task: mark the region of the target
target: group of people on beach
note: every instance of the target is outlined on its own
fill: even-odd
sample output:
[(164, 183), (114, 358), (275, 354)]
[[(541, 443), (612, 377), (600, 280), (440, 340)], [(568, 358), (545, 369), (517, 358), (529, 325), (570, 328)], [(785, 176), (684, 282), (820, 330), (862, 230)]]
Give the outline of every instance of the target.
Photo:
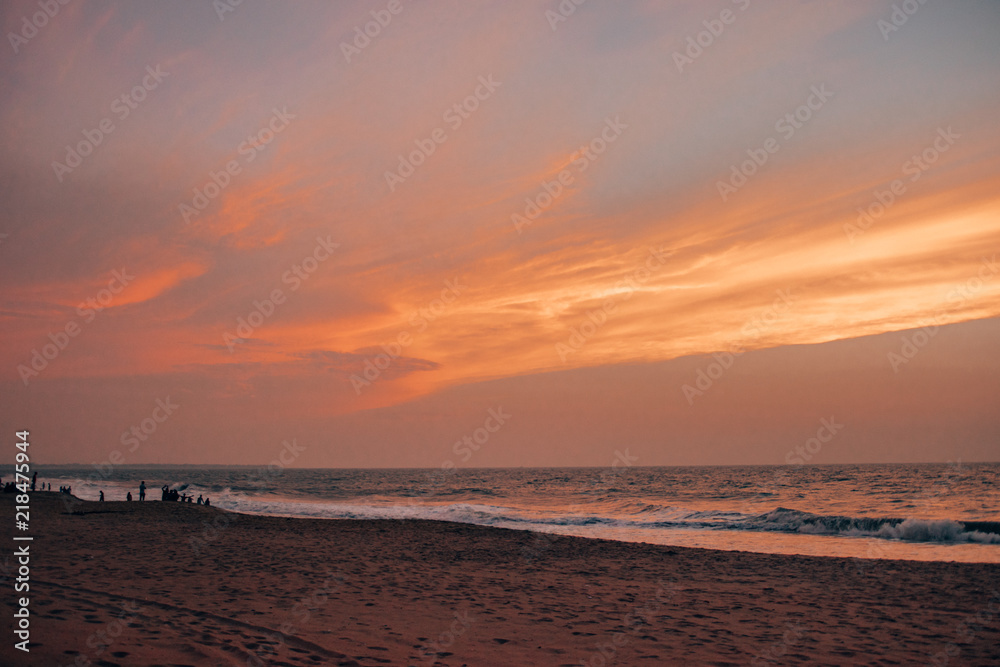
[[(15, 493), (19, 491), (16, 482), (9, 482), (5, 484), (2, 484), (2, 479), (0, 479), (0, 485), (3, 493)], [(32, 475), (32, 479), (30, 485), (30, 490), (35, 492), (37, 481), (37, 471)], [(44, 491), (46, 486), (43, 482), (41, 489)], [(48, 490), (51, 491), (51, 484), (48, 484)]]
[[(169, 489), (169, 485), (163, 485), (162, 490), (162, 500), (192, 503), (196, 502), (198, 505), (211, 506), (210, 498), (199, 495), (195, 502), (194, 495), (183, 494), (176, 490)], [(14, 481), (3, 484), (1, 478), (2, 493), (15, 493), (19, 490)], [(146, 495), (146, 487), (144, 479), (139, 486), (139, 500), (144, 502)], [(59, 493), (71, 494), (73, 489), (70, 485), (57, 487)], [(35, 492), (37, 483), (37, 472), (32, 475), (30, 490)], [(99, 502), (105, 502), (104, 490), (99, 490)], [(132, 492), (127, 492), (126, 501), (131, 502), (133, 499)], [(45, 482), (41, 486), (41, 490), (46, 490), (46, 486)], [(47, 490), (52, 490), (49, 482)]]
[[(194, 502), (194, 496), (180, 493), (177, 489), (170, 489), (168, 485), (165, 485), (161, 487), (162, 493), (162, 501), (170, 501), (191, 503)], [(197, 499), (197, 505), (203, 505), (210, 506), (210, 500), (199, 495)], [(141, 492), (144, 496), (144, 489), (141, 485)]]
[[(165, 502), (183, 502), (190, 503), (195, 502), (193, 495), (183, 494), (175, 489), (170, 489), (169, 485), (164, 484), (161, 488), (161, 500)], [(146, 494), (146, 487), (144, 479), (139, 486), (139, 501), (144, 501)], [(196, 502), (199, 505), (211, 506), (210, 499), (199, 495)], [(126, 498), (127, 503), (133, 500), (132, 492), (128, 492)], [(99, 501), (103, 502), (105, 500), (103, 490), (100, 491)]]

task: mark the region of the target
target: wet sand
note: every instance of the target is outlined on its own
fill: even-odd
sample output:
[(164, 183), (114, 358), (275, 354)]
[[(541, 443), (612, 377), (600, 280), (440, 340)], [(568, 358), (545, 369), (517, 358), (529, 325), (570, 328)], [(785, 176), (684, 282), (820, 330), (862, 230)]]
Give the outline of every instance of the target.
[[(12, 618), (16, 603), (14, 545), (0, 552), (4, 578), (0, 606), (4, 628), (0, 663), (14, 665), (651, 665), (901, 664), (1000, 665), (1000, 566), (767, 555), (623, 543), (429, 521), (291, 519), (238, 515), (190, 504), (151, 502), (80, 502), (68, 512), (59, 493), (35, 493), (31, 500), (31, 654), (15, 651)], [(5, 545), (13, 545), (14, 495), (0, 494)]]

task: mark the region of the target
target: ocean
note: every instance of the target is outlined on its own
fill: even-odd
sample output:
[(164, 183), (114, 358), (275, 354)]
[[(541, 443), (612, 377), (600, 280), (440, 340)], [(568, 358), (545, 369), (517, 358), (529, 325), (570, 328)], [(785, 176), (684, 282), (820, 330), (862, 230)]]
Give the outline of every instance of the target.
[(164, 483), (189, 495), (210, 497), (214, 506), (242, 513), (278, 516), (342, 519), (405, 518), (428, 519), (624, 541), (768, 553), (970, 562), (1000, 562), (1000, 464), (990, 463), (844, 465), (470, 469), (285, 469), (280, 467), (38, 466), (39, 482), (72, 486), (74, 495), (94, 501), (103, 489), (107, 500), (124, 500), (127, 490), (137, 499), (139, 480), (147, 482), (147, 501), (159, 501)]

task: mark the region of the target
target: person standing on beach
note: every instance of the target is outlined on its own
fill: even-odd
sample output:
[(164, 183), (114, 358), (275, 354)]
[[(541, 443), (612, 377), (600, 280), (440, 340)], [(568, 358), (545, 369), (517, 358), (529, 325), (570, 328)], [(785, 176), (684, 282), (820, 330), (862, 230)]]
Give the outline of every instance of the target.
[(104, 502), (105, 499), (103, 490), (100, 491), (99, 500), (100, 502)]
[(139, 491), (139, 499), (140, 501), (144, 501), (145, 497), (145, 491), (146, 487), (144, 481), (144, 480), (140, 482)]
[(31, 486), (31, 491), (35, 491), (36, 487), (37, 476), (37, 472), (35, 472), (32, 477)]

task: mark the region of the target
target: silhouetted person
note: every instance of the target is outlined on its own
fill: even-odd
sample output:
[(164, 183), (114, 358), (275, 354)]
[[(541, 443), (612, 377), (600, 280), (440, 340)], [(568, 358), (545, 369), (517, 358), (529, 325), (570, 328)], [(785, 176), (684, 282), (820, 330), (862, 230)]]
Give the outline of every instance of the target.
[(133, 500), (131, 492), (129, 492), (128, 491), (126, 500), (129, 502), (130, 502)]
[(200, 494), (197, 500), (197, 502), (198, 505), (202, 505), (203, 503), (203, 498)]
[(140, 501), (144, 501), (145, 497), (145, 493), (146, 487), (144, 481), (141, 481), (139, 488), (139, 499)]
[(37, 472), (35, 472), (32, 477), (31, 487), (31, 491), (35, 491), (36, 489)]
[(161, 500), (163, 501), (167, 501), (169, 497), (169, 488), (166, 484), (161, 487), (162, 495)]
[(105, 499), (103, 490), (100, 491), (99, 500), (100, 502), (104, 502)]
[(210, 500), (207, 496), (205, 499), (205, 506), (210, 506)]

